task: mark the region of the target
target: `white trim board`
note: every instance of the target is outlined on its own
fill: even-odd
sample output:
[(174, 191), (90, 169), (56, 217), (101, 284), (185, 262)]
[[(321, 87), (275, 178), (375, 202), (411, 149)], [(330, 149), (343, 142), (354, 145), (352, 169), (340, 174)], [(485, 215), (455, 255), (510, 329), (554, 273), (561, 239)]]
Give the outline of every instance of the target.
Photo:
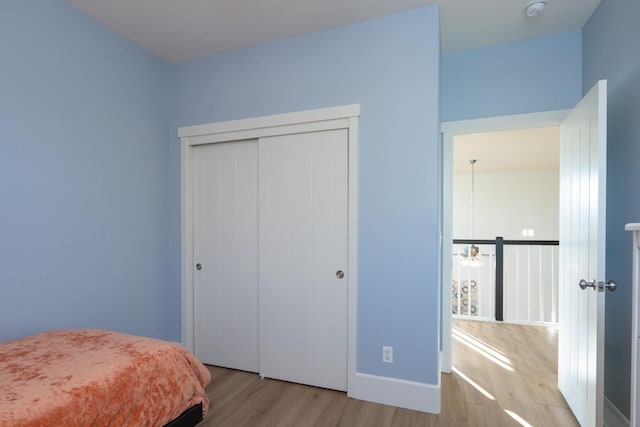
[(442, 262), (441, 266), (442, 276), (441, 290), (442, 294), (442, 348), (440, 356), (440, 371), (450, 374), (452, 367), (451, 340), (452, 315), (450, 310), (451, 302), (451, 293), (449, 288), (451, 281), (452, 249), (452, 206), (453, 142), (454, 136), (463, 134), (559, 126), (570, 110), (557, 110), (553, 111), (501, 116), (487, 118), (445, 122), (441, 123), (442, 143), (442, 201)]
[(453, 134), (458, 135), (463, 134), (485, 132), (492, 132), (504, 130), (515, 130), (559, 126), (563, 120), (571, 110), (555, 110), (553, 111), (499, 116), (486, 118), (444, 122), (441, 123), (441, 132), (444, 134)]
[(430, 413), (439, 414), (440, 410), (441, 389), (440, 382), (436, 385), (404, 380), (361, 373), (356, 373), (355, 384), (349, 384), (348, 397), (394, 406)]
[[(360, 116), (360, 104), (353, 104), (342, 106), (280, 114), (256, 117), (244, 119), (212, 123), (201, 125), (188, 126), (178, 128), (178, 138), (249, 131), (248, 130), (257, 131), (261, 137), (260, 129), (314, 123), (333, 120), (343, 119), (347, 119)], [(238, 139), (232, 136), (229, 141)]]
[(348, 359), (348, 370), (347, 374), (348, 392), (357, 398), (363, 398), (352, 392), (356, 384), (356, 319), (358, 274), (357, 270), (358, 250), (357, 246), (358, 190), (358, 118), (360, 114), (360, 106), (356, 104), (344, 106), (238, 120), (179, 128), (181, 159), (181, 251), (182, 273), (181, 277), (182, 323), (181, 334), (182, 344), (193, 353), (194, 347), (194, 318), (193, 267), (194, 263), (193, 244), (193, 176), (194, 147), (198, 145), (260, 138), (270, 136), (339, 129), (347, 129), (349, 137), (348, 148), (348, 228), (348, 259), (347, 275), (349, 288), (348, 295), (348, 341), (347, 345)]

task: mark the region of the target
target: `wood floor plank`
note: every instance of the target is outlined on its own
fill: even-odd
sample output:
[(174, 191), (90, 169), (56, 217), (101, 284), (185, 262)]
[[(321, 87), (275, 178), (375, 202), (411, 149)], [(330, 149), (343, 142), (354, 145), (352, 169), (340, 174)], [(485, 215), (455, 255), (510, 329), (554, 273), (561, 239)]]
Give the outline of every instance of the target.
[(296, 403), (302, 396), (306, 388), (306, 386), (298, 384), (268, 380), (263, 381), (271, 381), (280, 385), (280, 389), (277, 395), (277, 400), (270, 406), (255, 411), (259, 416), (253, 418), (255, 427), (269, 427), (277, 425), (283, 417), (283, 414), (288, 412), (293, 408)]
[(356, 420), (355, 427), (367, 427), (371, 426), (384, 427), (391, 427), (395, 410), (396, 408), (391, 406), (373, 403), (371, 402), (363, 402), (363, 404)]
[(569, 427), (578, 425), (557, 388), (557, 330), (545, 327), (469, 321), (454, 319), (454, 329), (459, 331), (459, 339), (452, 339), (454, 373), (441, 375), (441, 414), (431, 414), (347, 398), (346, 393), (269, 379), (262, 379), (256, 374), (209, 366), (213, 378), (206, 391), (210, 399), (209, 413), (201, 425), (205, 427), (361, 427), (445, 427), (556, 426)]
[(204, 420), (206, 422), (216, 416), (227, 407), (233, 407), (233, 402), (237, 402), (240, 396), (245, 390), (254, 386), (259, 382), (259, 377), (255, 374), (246, 372), (220, 368), (209, 367), (209, 371), (212, 372), (212, 380), (205, 390), (210, 399), (209, 410), (207, 416)]
[(579, 424), (571, 411), (566, 407), (562, 407), (547, 405), (535, 405), (543, 425), (548, 426), (579, 427)]
[(455, 373), (441, 375), (441, 413), (434, 418), (434, 425), (441, 426), (468, 426), (468, 417), (466, 401), (462, 386), (463, 380)]
[(486, 406), (498, 406), (498, 402), (495, 398), (494, 384), (490, 374), (490, 370), (488, 364), (492, 363), (481, 356), (473, 350), (465, 346), (458, 340), (454, 339), (452, 344), (454, 354), (456, 354), (455, 372), (462, 379), (461, 384), (465, 399), (467, 401)]
[(468, 421), (468, 427), (504, 427), (508, 425), (505, 421), (504, 412), (499, 406), (489, 406), (481, 405), (470, 402), (467, 405)]
[(282, 386), (276, 382), (272, 381), (262, 381), (259, 387), (255, 388), (253, 393), (248, 394), (244, 396), (244, 404), (251, 407), (262, 408), (261, 410), (251, 411), (231, 411), (226, 413), (224, 417), (219, 417), (214, 425), (225, 426), (235, 426), (239, 427), (246, 426), (255, 426), (264, 415), (264, 414), (278, 399), (284, 390)]
[(336, 392), (313, 387), (306, 387), (301, 396), (294, 404), (281, 418), (275, 425), (279, 427), (313, 427), (319, 420), (328, 405), (332, 400)]
[(429, 424), (424, 424), (424, 418), (419, 412), (402, 408), (397, 408), (394, 412), (393, 418), (390, 425), (393, 426), (427, 426), (434, 425), (435, 421), (429, 420)]
[(493, 373), (495, 383), (500, 385), (496, 387), (496, 397), (501, 408), (505, 411), (509, 411), (515, 414), (531, 426), (543, 426), (533, 403), (529, 398), (529, 395), (523, 381), (518, 372), (512, 372), (496, 369)]
[(246, 413), (243, 411), (239, 411), (237, 407), (233, 404), (216, 403), (217, 399), (221, 400), (226, 403), (233, 402), (243, 402), (247, 407), (249, 403), (254, 403), (259, 402), (258, 396), (262, 394), (263, 388), (267, 386), (268, 382), (263, 381), (255, 374), (255, 380), (244, 383), (244, 387), (238, 392), (232, 391), (233, 396), (226, 396), (223, 391), (216, 391), (214, 387), (214, 392), (209, 400), (213, 400), (211, 415), (208, 421), (213, 426), (238, 426), (237, 419), (238, 413)]
[(341, 394), (337, 394), (327, 406), (325, 410), (316, 423), (315, 427), (329, 427), (333, 426), (348, 427), (355, 425), (362, 406), (364, 402), (360, 400), (350, 398), (346, 398)]

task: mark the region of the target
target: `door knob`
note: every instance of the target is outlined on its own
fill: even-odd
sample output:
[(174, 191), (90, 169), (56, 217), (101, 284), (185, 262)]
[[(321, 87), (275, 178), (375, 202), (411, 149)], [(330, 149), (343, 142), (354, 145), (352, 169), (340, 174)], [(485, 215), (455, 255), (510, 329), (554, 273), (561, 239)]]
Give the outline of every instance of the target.
[(195, 267), (196, 267), (197, 270), (201, 270), (202, 268), (201, 264), (199, 263), (197, 263)]
[(588, 287), (595, 289), (596, 287), (596, 281), (594, 278), (592, 281), (588, 282), (586, 280), (582, 279), (581, 279), (579, 283), (579, 287), (583, 290), (587, 288)]
[(339, 279), (342, 279), (344, 276), (344, 272), (342, 270), (338, 270), (336, 273), (336, 277)]
[(609, 281), (605, 283), (603, 282), (598, 282), (598, 286), (600, 291), (604, 291), (605, 287), (606, 288), (610, 291), (613, 292), (617, 289), (617, 285), (615, 281), (611, 280), (609, 280)]

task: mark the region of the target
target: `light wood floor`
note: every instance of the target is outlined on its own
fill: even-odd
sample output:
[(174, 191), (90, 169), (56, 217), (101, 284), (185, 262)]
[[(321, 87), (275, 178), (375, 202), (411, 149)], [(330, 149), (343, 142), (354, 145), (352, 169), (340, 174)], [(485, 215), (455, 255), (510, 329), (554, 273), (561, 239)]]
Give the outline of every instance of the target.
[(454, 372), (442, 375), (442, 413), (435, 415), (347, 398), (345, 393), (262, 378), (255, 374), (210, 366), (212, 380), (206, 390), (211, 402), (208, 415), (200, 426), (206, 427), (313, 426), (359, 426), (366, 427), (389, 426), (525, 426), (559, 426), (563, 427), (578, 426), (557, 388), (557, 331), (552, 328), (455, 320), (453, 326), (454, 337), (452, 341)]

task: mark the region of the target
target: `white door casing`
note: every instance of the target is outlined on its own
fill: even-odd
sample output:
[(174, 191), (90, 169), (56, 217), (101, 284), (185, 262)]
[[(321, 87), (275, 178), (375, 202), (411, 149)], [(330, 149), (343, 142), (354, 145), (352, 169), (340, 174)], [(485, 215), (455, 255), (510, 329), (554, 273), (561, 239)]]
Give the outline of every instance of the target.
[(257, 217), (257, 140), (196, 146), (194, 154), (194, 260), (196, 264), (194, 275), (194, 312), (195, 354), (202, 362), (218, 366), (255, 372), (259, 370), (258, 341), (258, 284)]
[(268, 377), (339, 390), (347, 390), (347, 304), (348, 278), (339, 273), (347, 267), (348, 135), (345, 129), (318, 132), (261, 138), (259, 142), (259, 200), (260, 364), (260, 375)]
[[(560, 254), (559, 277), (560, 285), (559, 302), (561, 309), (559, 313), (558, 374), (558, 386), (580, 424), (585, 427), (603, 426), (604, 382), (604, 288), (599, 289), (605, 280), (606, 144), (606, 81), (600, 81), (574, 108), (561, 125), (560, 198)], [(583, 290), (578, 286), (581, 279), (594, 285)]]
[(453, 247), (452, 242), (453, 237), (452, 232), (453, 203), (452, 199), (453, 153), (453, 142), (455, 135), (523, 129), (541, 128), (559, 126), (568, 113), (568, 109), (552, 111), (485, 118), (445, 122), (441, 123), (442, 141), (442, 212), (441, 249), (442, 253), (441, 278), (441, 308), (442, 312), (441, 341), (440, 368), (442, 372), (450, 373), (452, 369), (451, 338), (452, 327), (451, 298), (451, 270), (453, 265), (452, 256)]

